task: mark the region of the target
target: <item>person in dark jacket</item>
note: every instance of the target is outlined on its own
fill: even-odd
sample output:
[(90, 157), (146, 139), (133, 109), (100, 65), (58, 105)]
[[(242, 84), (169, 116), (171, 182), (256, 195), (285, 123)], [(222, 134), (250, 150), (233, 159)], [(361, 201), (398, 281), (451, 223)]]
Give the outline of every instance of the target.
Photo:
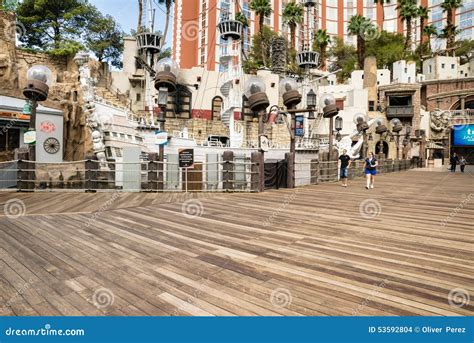
[(453, 153), (450, 159), (451, 168), (451, 172), (455, 172), (456, 171), (456, 167), (459, 162), (459, 159), (456, 153)]

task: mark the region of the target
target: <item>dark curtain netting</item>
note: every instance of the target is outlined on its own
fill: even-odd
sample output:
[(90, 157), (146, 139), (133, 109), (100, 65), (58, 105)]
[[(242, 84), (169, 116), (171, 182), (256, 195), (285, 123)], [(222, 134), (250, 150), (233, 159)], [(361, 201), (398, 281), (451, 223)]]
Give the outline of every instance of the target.
[(265, 163), (265, 189), (272, 189), (287, 188), (287, 160), (267, 160)]

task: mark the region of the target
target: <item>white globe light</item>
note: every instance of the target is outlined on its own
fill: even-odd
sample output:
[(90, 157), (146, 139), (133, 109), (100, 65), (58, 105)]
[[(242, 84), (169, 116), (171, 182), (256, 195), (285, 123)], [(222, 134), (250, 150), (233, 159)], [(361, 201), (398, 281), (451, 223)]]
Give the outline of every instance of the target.
[(247, 100), (251, 96), (257, 93), (261, 92), (265, 93), (266, 89), (265, 84), (261, 78), (254, 76), (250, 78), (249, 78), (245, 85), (244, 92), (244, 93), (247, 98)]
[(322, 96), (320, 100), (320, 106), (323, 108), (330, 105), (335, 105), (336, 101), (335, 102), (335, 97), (331, 94), (327, 93)]
[(179, 68), (176, 62), (172, 59), (167, 57), (160, 60), (156, 63), (155, 68), (155, 72), (158, 73), (163, 72), (167, 72), (171, 73), (176, 76), (178, 75)]
[(51, 70), (47, 67), (43, 65), (36, 65), (32, 67), (27, 71), (27, 80), (32, 81), (34, 81), (33, 80), (42, 82), (49, 86), (51, 86), (52, 78), (52, 74)]
[(293, 91), (298, 90), (298, 84), (295, 79), (291, 78), (285, 78), (281, 80), (279, 84), (279, 88), (280, 94), (283, 94), (289, 91)]
[(361, 113), (358, 113), (354, 115), (353, 119), (355, 124), (361, 124), (365, 122), (367, 122), (367, 116), (365, 114)]

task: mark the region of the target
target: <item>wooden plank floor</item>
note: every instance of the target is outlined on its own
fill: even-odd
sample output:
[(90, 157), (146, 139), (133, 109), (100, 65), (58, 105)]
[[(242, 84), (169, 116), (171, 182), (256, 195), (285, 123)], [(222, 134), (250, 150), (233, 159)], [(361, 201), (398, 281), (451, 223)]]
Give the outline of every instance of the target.
[(365, 190), (362, 180), (353, 181), (347, 189), (333, 183), (289, 190), (269, 191), (259, 194), (79, 194), (53, 193), (31, 194), (12, 193), (0, 194), (0, 315), (343, 315), (474, 315), (474, 178), (472, 174), (456, 175), (423, 171), (410, 171), (378, 176), (375, 190)]

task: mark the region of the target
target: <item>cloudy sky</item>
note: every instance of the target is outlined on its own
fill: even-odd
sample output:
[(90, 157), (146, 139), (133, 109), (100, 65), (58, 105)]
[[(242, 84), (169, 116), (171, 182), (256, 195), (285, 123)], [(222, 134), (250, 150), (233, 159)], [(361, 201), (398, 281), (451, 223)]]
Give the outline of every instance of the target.
[[(109, 14), (115, 18), (125, 32), (129, 33), (132, 29), (136, 30), (138, 19), (138, 0), (90, 0), (90, 2), (98, 8), (103, 14)], [(165, 5), (153, 5), (156, 9), (155, 20), (155, 26), (156, 30), (163, 31), (165, 23)], [(167, 42), (172, 37), (172, 33), (168, 33)], [(170, 24), (170, 30), (172, 30), (172, 24)], [(154, 0), (155, 4), (159, 1)], [(170, 47), (168, 43), (166, 47)]]

